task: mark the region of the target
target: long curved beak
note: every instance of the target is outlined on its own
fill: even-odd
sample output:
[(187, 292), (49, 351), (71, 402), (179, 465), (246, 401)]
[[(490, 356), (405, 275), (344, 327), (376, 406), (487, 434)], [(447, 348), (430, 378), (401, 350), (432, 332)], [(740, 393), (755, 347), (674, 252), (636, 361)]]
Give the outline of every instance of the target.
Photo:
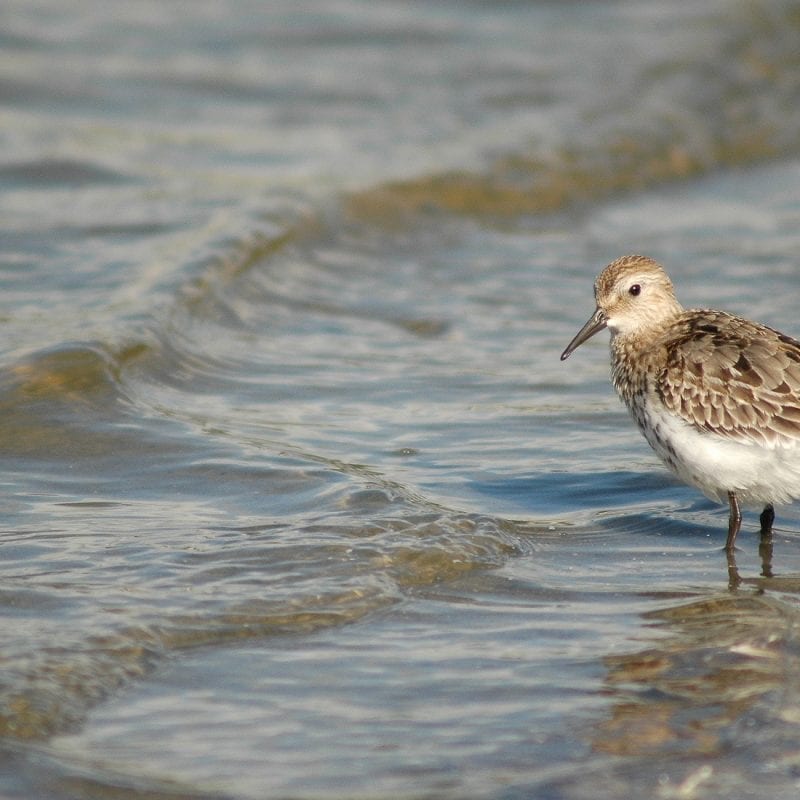
[(607, 323), (607, 319), (603, 311), (598, 307), (592, 316), (571, 341), (561, 355), (560, 360), (565, 361), (574, 350), (587, 340), (606, 327)]

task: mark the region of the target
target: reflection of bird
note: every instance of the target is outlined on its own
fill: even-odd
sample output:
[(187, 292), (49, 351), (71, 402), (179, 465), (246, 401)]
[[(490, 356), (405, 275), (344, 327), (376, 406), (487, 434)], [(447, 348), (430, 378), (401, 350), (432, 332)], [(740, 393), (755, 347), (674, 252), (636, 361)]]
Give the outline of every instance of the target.
[(764, 507), (760, 518), (762, 533), (770, 532), (774, 517), (773, 504), (800, 498), (800, 342), (767, 327), (717, 310), (684, 310), (675, 298), (672, 284), (662, 267), (648, 257), (633, 255), (617, 259), (605, 268), (595, 282), (596, 311), (561, 354), (562, 361), (591, 336), (607, 327), (611, 333), (612, 382), (649, 444), (676, 475), (714, 500), (729, 499), (730, 513), (726, 550), (731, 552), (741, 524), (740, 502)]

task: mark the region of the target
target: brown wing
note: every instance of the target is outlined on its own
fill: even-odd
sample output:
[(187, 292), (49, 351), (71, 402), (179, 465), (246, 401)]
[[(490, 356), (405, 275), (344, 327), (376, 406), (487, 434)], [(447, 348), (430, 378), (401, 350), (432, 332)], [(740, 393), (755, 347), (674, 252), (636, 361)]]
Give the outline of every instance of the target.
[(666, 342), (666, 364), (657, 381), (656, 389), (666, 406), (696, 427), (735, 439), (769, 445), (800, 442), (800, 342), (767, 327), (720, 312), (710, 311), (686, 312), (672, 328)]

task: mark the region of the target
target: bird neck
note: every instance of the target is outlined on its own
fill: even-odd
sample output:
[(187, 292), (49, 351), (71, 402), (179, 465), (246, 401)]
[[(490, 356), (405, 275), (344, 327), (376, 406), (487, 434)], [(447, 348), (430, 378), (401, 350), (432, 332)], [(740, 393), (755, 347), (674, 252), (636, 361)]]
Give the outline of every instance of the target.
[(637, 396), (643, 395), (647, 388), (648, 376), (656, 374), (660, 371), (663, 349), (658, 344), (662, 334), (669, 326), (670, 320), (661, 325), (649, 328), (645, 333), (640, 331), (612, 334), (610, 345), (611, 352), (612, 382), (619, 395), (629, 407)]

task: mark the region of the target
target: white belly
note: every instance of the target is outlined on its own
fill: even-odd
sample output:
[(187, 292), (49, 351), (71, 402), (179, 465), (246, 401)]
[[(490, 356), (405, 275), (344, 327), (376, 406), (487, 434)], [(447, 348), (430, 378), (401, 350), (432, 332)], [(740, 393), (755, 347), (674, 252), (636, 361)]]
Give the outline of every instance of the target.
[(728, 491), (734, 491), (741, 502), (747, 505), (765, 505), (769, 503), (784, 503), (800, 497), (800, 443), (787, 446), (766, 446), (698, 430), (678, 417), (665, 411), (658, 402), (650, 402), (643, 408), (632, 408), (631, 413), (648, 442), (663, 461), (681, 480), (697, 488), (711, 499), (724, 502)]

